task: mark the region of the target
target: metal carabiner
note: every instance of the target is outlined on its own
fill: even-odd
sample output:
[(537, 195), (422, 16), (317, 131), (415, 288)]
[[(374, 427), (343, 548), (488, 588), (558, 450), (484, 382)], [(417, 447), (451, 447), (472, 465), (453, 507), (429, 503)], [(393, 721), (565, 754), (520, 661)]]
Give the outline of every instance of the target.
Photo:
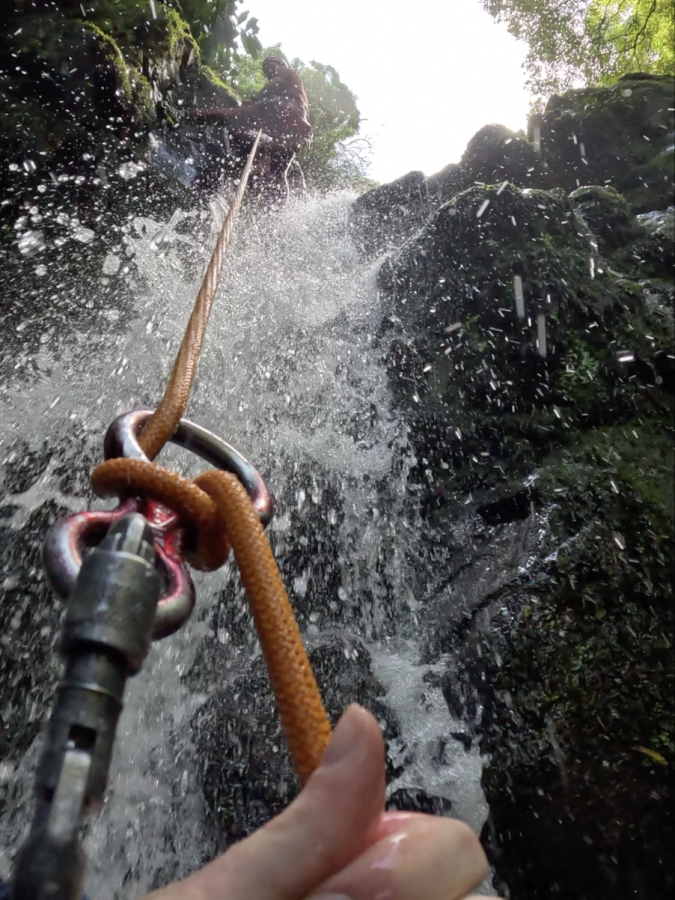
[[(79, 574), (85, 549), (96, 545), (106, 534), (113, 523), (123, 516), (133, 512), (141, 513), (147, 520), (153, 532), (156, 553), (164, 584), (156, 613), (153, 630), (153, 641), (174, 633), (189, 618), (195, 602), (194, 588), (188, 567), (183, 557), (184, 529), (175, 513), (155, 501), (145, 498), (135, 497), (123, 500), (117, 508), (109, 511), (86, 511), (69, 515), (58, 521), (48, 530), (43, 546), (43, 563), (50, 585), (61, 599), (67, 599)], [(273, 501), (262, 478), (248, 460), (229, 444), (211, 432), (188, 420), (182, 418), (171, 441), (193, 452), (217, 468), (232, 472), (244, 485), (264, 527), (268, 524), (273, 514)], [(142, 410), (120, 415), (109, 427), (104, 440), (105, 459), (121, 457), (148, 460), (138, 442), (138, 436), (153, 412)]]

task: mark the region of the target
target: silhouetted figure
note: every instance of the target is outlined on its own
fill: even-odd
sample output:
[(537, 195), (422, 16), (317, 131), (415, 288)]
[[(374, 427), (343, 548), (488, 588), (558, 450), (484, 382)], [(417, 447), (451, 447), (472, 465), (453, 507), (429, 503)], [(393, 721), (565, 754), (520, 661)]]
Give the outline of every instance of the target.
[(259, 92), (235, 108), (207, 107), (190, 111), (190, 116), (211, 124), (221, 124), (225, 126), (230, 144), (238, 148), (250, 145), (251, 135), (260, 130), (270, 139), (261, 155), (261, 175), (282, 186), (284, 195), (288, 194), (288, 174), (293, 165), (295, 152), (309, 141), (312, 129), (308, 120), (309, 108), (305, 89), (299, 74), (280, 57), (271, 55), (263, 60), (262, 69), (269, 81)]

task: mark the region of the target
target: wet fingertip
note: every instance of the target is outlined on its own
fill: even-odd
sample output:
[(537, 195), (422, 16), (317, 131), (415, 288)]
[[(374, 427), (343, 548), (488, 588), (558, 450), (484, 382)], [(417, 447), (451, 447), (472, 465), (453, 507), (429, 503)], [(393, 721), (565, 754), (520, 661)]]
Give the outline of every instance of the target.
[(406, 826), (410, 821), (422, 814), (406, 811), (393, 811), (383, 813), (375, 831), (374, 840), (378, 841), (395, 833)]
[(365, 737), (370, 715), (366, 710), (357, 704), (351, 704), (340, 719), (332, 735), (321, 761), (321, 767), (334, 765), (341, 762), (358, 749), (361, 741)]

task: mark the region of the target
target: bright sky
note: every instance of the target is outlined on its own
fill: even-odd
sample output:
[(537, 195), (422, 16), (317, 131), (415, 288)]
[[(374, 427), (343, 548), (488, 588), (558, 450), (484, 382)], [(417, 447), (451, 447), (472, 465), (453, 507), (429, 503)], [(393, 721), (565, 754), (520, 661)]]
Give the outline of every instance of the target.
[(332, 65), (355, 94), (364, 120), (361, 132), (376, 138), (370, 177), (384, 183), (415, 169), (431, 174), (459, 159), (469, 139), (485, 124), (500, 123), (515, 130), (525, 127), (529, 102), (522, 65), (527, 48), (514, 39), (483, 10), (481, 0), (420, 0), (410, 3), (397, 0), (251, 0), (245, 5), (258, 20), (263, 47), (280, 42), (285, 55)]

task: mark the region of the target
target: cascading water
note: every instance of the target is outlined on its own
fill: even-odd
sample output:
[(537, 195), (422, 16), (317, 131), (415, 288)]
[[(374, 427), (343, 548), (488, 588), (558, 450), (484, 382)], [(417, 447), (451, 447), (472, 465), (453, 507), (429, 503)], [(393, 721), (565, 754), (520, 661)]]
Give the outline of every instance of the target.
[[(379, 710), (395, 729), (389, 745), (390, 792), (424, 793), (480, 831), (488, 812), (480, 787), (482, 761), (476, 749), (461, 741), (464, 725), (451, 717), (440, 689), (433, 686), (434, 666), (422, 662), (417, 605), (443, 575), (427, 563), (407, 476), (414, 462), (403, 423), (392, 406), (378, 333), (381, 318), (375, 280), (378, 264), (361, 260), (350, 239), (346, 218), (351, 196), (306, 199), (270, 216), (250, 215), (239, 223), (212, 316), (188, 416), (237, 445), (262, 472), (277, 502), (269, 534), (314, 659), (337, 646), (347, 670), (363, 659), (380, 686)], [(35, 351), (16, 354), (18, 370), (31, 376), (9, 379), (0, 397), (2, 472), (17, 464), (17, 455), (43, 452), (46, 441), (54, 455), (16, 490), (0, 499), (8, 533), (17, 535), (3, 578), (12, 580), (12, 562), (19, 563), (21, 531), (43, 506), (61, 511), (88, 506), (83, 473), (97, 457), (106, 426), (122, 411), (155, 405), (163, 387), (223, 213), (216, 204), (208, 210), (175, 214), (166, 222), (136, 217), (119, 233), (118, 246), (109, 244), (95, 284), (72, 275), (58, 284), (59, 303), (73, 302), (84, 292), (99, 318), (85, 331), (64, 321), (48, 327), (27, 310), (21, 328), (43, 330)], [(235, 690), (259, 667), (259, 650), (231, 566), (197, 580), (198, 604), (190, 623), (176, 635), (154, 645), (142, 673), (129, 682), (105, 808), (87, 828), (88, 892), (96, 900), (137, 896), (186, 873), (212, 856), (220, 846), (219, 825), (226, 813), (204, 797), (204, 771), (221, 761), (203, 757), (215, 719), (199, 715), (225, 690)], [(29, 825), (32, 777), (41, 742), (36, 738), (25, 753), (1, 764), (0, 874), (8, 875), (12, 853)], [(249, 785), (261, 779), (280, 804), (286, 801), (285, 789), (263, 765), (243, 778)], [(200, 467), (182, 452), (169, 448), (162, 458), (190, 476)], [(250, 806), (244, 827), (252, 827), (270, 811)], [(223, 755), (241, 755), (245, 736), (235, 735)], [(223, 663), (212, 680), (208, 662), (216, 651)], [(33, 665), (55, 669), (50, 658), (40, 658)], [(265, 749), (273, 757), (284, 754), (276, 744)], [(338, 707), (353, 699), (338, 692)]]

